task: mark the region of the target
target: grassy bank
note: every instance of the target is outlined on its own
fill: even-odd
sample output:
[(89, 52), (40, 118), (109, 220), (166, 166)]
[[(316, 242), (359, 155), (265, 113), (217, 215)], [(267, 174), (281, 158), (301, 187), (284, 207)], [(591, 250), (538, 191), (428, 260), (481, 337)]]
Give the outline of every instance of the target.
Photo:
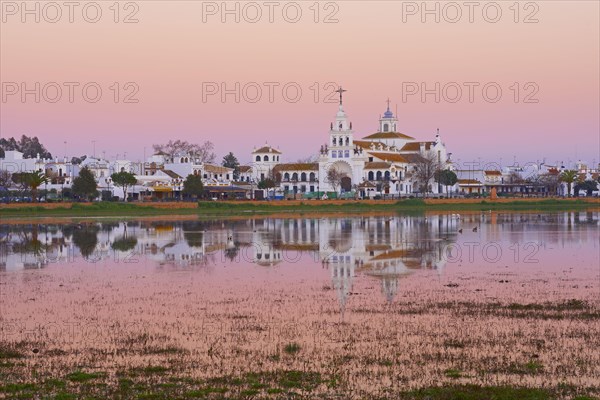
[(600, 209), (600, 201), (596, 199), (527, 199), (507, 201), (471, 200), (434, 200), (408, 199), (397, 201), (275, 201), (269, 202), (265, 201), (255, 202), (237, 201), (186, 203), (114, 203), (108, 202), (90, 203), (36, 204), (0, 206), (0, 217), (40, 217), (53, 216), (76, 217), (103, 216), (133, 216), (180, 215), (216, 216), (285, 213), (331, 213), (358, 214), (376, 212), (453, 211), (487, 211), (491, 210), (542, 211), (561, 211), (591, 209)]
[(199, 202), (200, 213), (230, 213), (253, 212), (261, 213), (286, 211), (293, 212), (355, 212), (388, 211), (393, 212), (400, 211), (464, 211), (513, 210), (574, 210), (590, 208), (600, 208), (600, 201), (559, 199), (498, 201), (476, 200), (457, 200), (453, 201), (439, 200), (408, 199), (397, 201), (346, 201), (324, 202), (319, 201), (271, 202)]

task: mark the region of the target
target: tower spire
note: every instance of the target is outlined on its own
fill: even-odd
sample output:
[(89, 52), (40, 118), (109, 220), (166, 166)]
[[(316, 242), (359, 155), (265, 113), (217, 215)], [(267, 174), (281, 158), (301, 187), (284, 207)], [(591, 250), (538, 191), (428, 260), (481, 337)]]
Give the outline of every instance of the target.
[(388, 96), (387, 103), (387, 111), (390, 111), (390, 100)]

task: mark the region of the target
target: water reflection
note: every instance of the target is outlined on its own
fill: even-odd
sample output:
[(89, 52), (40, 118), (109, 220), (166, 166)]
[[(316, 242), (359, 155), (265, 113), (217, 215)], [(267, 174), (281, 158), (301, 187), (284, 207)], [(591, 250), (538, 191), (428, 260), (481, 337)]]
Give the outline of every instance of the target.
[[(332, 288), (336, 291), (343, 311), (351, 292), (355, 275), (364, 274), (379, 280), (383, 296), (390, 303), (398, 293), (399, 278), (416, 270), (432, 270), (442, 274), (447, 262), (465, 262), (452, 253), (458, 245), (480, 242), (510, 244), (532, 241), (542, 246), (568, 247), (576, 243), (591, 243), (597, 251), (598, 241), (598, 213), (584, 211), (546, 214), (485, 212), (461, 215), (445, 214), (436, 215), (359, 217), (269, 218), (233, 220), (187, 221), (130, 221), (13, 225), (1, 225), (0, 230), (0, 270), (8, 271), (43, 268), (51, 264), (112, 262), (117, 263), (146, 263), (183, 268), (216, 264), (250, 263), (266, 267), (294, 264), (301, 267), (307, 263), (316, 263), (329, 270)], [(494, 262), (484, 257), (483, 262)]]

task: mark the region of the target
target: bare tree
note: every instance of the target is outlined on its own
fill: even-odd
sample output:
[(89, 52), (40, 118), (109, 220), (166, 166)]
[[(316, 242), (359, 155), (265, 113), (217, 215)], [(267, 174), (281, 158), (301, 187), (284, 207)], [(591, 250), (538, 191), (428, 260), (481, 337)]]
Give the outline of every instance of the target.
[(418, 189), (418, 190), (425, 195), (431, 191), (431, 186), (430, 184), (433, 180), (437, 172), (443, 168), (436, 154), (432, 152), (426, 152), (413, 159), (413, 169), (411, 176), (413, 183)]
[(206, 141), (200, 145), (180, 140), (170, 140), (165, 144), (157, 144), (153, 145), (154, 151), (163, 153), (172, 158), (179, 154), (187, 154), (192, 155), (200, 160), (200, 162), (207, 163), (214, 163), (216, 158), (214, 151), (214, 145), (211, 141)]
[(327, 182), (331, 185), (334, 190), (334, 192), (338, 193), (338, 188), (340, 188), (342, 184), (342, 180), (347, 177), (347, 174), (341, 171), (334, 167), (332, 167), (328, 170), (327, 175)]
[(544, 173), (537, 176), (533, 180), (535, 186), (545, 187), (549, 195), (557, 195), (560, 184), (559, 174)]
[(9, 171), (5, 170), (0, 170), (0, 186), (7, 188), (11, 185), (12, 181), (11, 179), (13, 174)]
[(316, 155), (312, 155), (302, 158), (300, 158), (295, 162), (300, 163), (313, 163), (318, 162), (318, 155), (314, 154)]

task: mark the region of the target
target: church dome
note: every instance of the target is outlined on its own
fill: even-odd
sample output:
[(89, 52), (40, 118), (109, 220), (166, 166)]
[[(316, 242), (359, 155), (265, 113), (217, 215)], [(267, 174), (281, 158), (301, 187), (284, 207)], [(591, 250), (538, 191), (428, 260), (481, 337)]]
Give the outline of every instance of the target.
[(385, 112), (383, 116), (383, 118), (393, 118), (393, 114), (389, 109), (389, 107)]

